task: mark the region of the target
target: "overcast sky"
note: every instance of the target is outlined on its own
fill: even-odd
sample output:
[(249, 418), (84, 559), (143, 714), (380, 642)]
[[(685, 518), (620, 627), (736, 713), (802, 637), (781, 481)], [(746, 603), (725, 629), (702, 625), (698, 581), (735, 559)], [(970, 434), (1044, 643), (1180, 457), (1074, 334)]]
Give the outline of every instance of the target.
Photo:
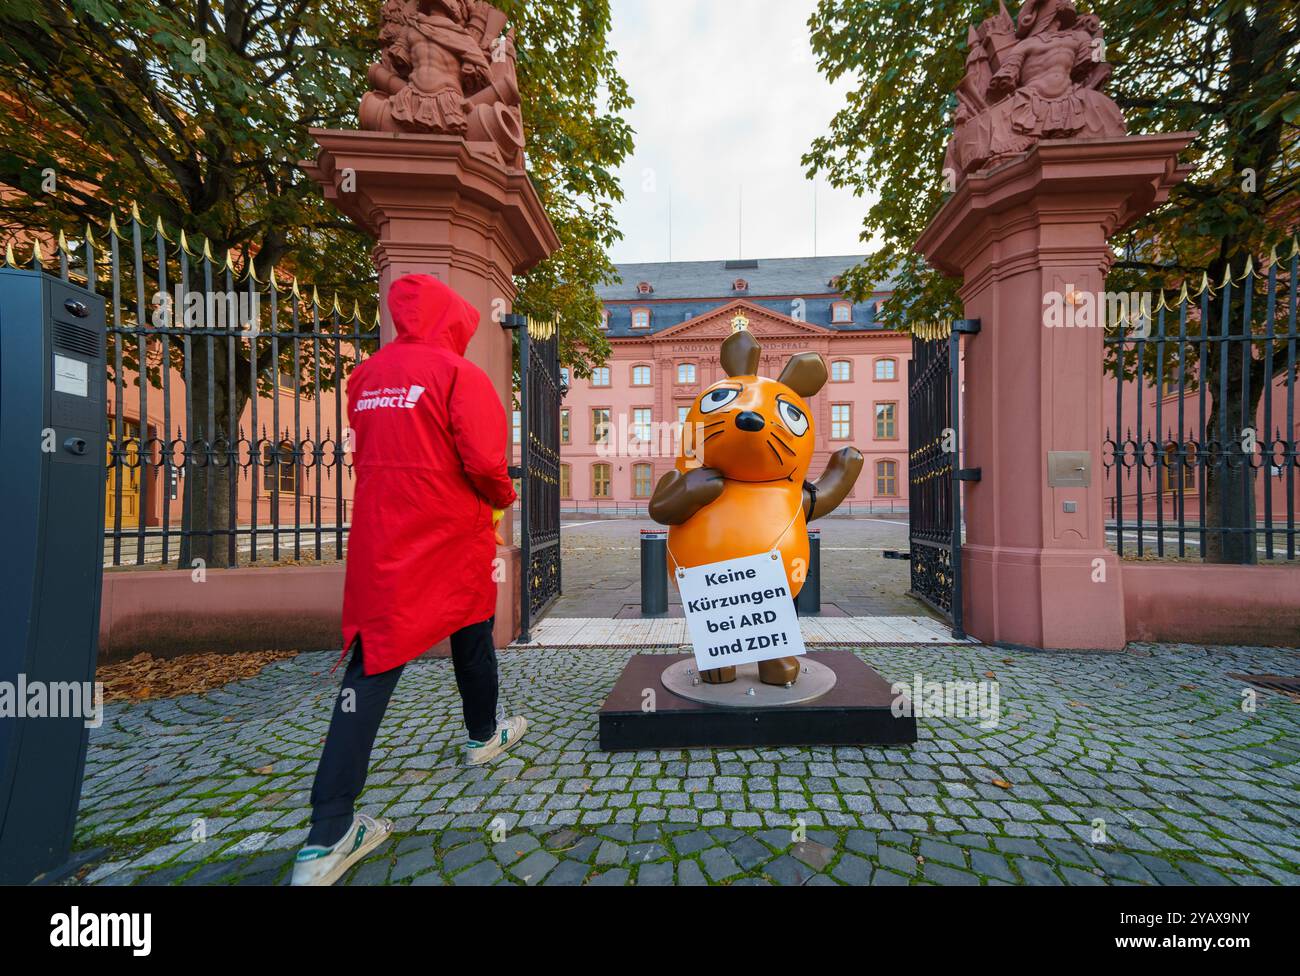
[[(868, 250), (858, 239), (867, 202), (817, 181), (817, 231), (814, 245), (814, 187), (798, 161), (816, 135), (825, 132), (850, 83), (843, 79), (833, 87), (816, 71), (805, 26), (816, 0), (613, 0), (612, 45), (636, 103), (627, 116), (635, 131), (635, 151), (620, 172), (626, 197), (616, 211), (624, 239), (611, 250), (615, 262), (669, 260), (669, 202), (671, 190), (672, 260), (691, 260), (855, 254)], [(743, 187), (743, 229), (738, 222)]]

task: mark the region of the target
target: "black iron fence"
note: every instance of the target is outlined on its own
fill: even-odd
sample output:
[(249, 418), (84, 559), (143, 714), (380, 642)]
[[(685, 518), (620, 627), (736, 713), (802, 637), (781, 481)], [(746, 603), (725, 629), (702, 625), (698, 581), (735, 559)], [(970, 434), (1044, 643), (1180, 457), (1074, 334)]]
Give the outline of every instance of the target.
[[(48, 260), (35, 243), (29, 263), (85, 283), (107, 298), (109, 441), (106, 459), (105, 565), (175, 564), (187, 568), (286, 560), (342, 558), (345, 552), (353, 474), (343, 383), (350, 370), (378, 345), (378, 305), (366, 316), (356, 302), (348, 312), (274, 269), (260, 278), (251, 259), (216, 258), (207, 244), (196, 251), (182, 232), (173, 240), (159, 221), (150, 229), (134, 206), (126, 232), (115, 221), (98, 237), (89, 227), (82, 241), (70, 241), (61, 233)], [(6, 248), (6, 263), (17, 266), (13, 245)]]
[(951, 620), (953, 637), (964, 640), (962, 564), (962, 481), (979, 480), (979, 470), (961, 468), (961, 336), (979, 333), (980, 320), (965, 319), (947, 323), (915, 324), (912, 329), (912, 356), (908, 363), (909, 528), (910, 592)]
[(558, 324), (553, 321), (538, 321), (511, 314), (505, 324), (517, 330), (519, 344), (520, 464), (516, 471), (519, 487), (521, 570), (521, 641), (527, 643), (531, 640), (530, 628), (546, 613), (560, 595), (562, 583), (560, 529), (560, 406), (567, 389), (560, 369)]
[(1263, 272), (1249, 262), (1235, 276), (1230, 269), (1217, 286), (1204, 279), (1194, 292), (1184, 285), (1176, 297), (1162, 292), (1110, 296), (1104, 300), (1118, 311), (1105, 339), (1108, 373), (1112, 378), (1103, 456), (1108, 487), (1109, 543), (1123, 556), (1196, 559), (1233, 563), (1296, 559), (1300, 459), (1296, 404), (1297, 352), (1297, 262), (1300, 250), (1294, 243), (1288, 260), (1272, 256)]

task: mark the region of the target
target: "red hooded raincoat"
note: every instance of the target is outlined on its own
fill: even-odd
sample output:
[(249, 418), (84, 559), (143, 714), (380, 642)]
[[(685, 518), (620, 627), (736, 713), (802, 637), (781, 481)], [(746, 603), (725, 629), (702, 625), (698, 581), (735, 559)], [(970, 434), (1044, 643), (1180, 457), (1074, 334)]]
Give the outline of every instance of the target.
[(344, 649), (360, 634), (366, 674), (380, 673), (410, 661), (462, 627), (486, 620), (495, 613), (496, 585), (493, 576), (495, 543), (490, 510), (508, 508), (516, 497), (507, 469), (507, 422), (502, 403), (486, 374), (463, 355), (479, 321), (479, 313), (447, 285), (430, 275), (407, 275), (393, 282), (387, 300), (398, 337), (354, 370), (347, 383), (349, 423), (354, 433), (353, 458), (356, 478), (343, 607)]

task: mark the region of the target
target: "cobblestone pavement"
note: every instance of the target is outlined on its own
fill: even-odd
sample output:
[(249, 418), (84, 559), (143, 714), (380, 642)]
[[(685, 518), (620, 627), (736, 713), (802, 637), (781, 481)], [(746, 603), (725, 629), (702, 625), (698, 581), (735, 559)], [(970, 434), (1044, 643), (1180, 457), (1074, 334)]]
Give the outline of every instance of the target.
[[(397, 835), (344, 880), (353, 884), (917, 884), (1258, 884), (1299, 882), (1300, 707), (1283, 695), (1260, 691), (1256, 711), (1243, 710), (1243, 686), (1226, 672), (1297, 673), (1300, 654), (1286, 650), (1135, 645), (1125, 655), (1017, 653), (987, 647), (874, 647), (861, 655), (891, 680), (997, 680), (1002, 719), (991, 729), (970, 718), (920, 718), (920, 741), (911, 748), (799, 748), (603, 753), (597, 749), (597, 711), (627, 657), (624, 651), (529, 649), (502, 654), (503, 694), (532, 724), (525, 742), (492, 766), (466, 770), (456, 763), (463, 731), (449, 662), (424, 660), (408, 666), (382, 729), (362, 809), (396, 819)], [(77, 846), (110, 848), (81, 878), (92, 883), (282, 883), (309, 816), (308, 792), (338, 677), (327, 673), (335, 655), (320, 652), (273, 664), (258, 676), (205, 695), (107, 707), (105, 724), (91, 734)]]
[[(822, 603), (831, 603), (850, 616), (905, 616), (930, 613), (922, 603), (905, 595), (909, 585), (909, 562), (883, 558), (883, 550), (906, 550), (909, 546), (906, 514), (899, 516), (825, 518), (814, 523), (822, 532)], [(645, 518), (625, 517), (590, 521), (584, 518), (561, 523), (564, 592), (550, 612), (552, 616), (579, 617), (613, 617), (626, 606), (640, 606), (639, 530), (662, 527)], [(675, 588), (669, 588), (669, 604), (680, 603)]]

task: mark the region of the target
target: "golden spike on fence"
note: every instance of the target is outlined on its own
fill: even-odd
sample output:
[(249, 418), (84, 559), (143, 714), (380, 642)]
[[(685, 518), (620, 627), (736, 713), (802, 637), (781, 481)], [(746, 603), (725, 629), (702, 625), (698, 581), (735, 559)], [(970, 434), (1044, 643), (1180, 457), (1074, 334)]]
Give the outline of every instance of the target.
[(374, 326), (379, 327), (381, 323), (380, 307), (377, 303), (373, 319)]
[(198, 256), (193, 254), (188, 247), (187, 237), (183, 227), (180, 232), (179, 243), (181, 250), (192, 256)]
[(60, 230), (57, 243), (58, 249), (68, 253), (70, 252), (63, 230)]
[(223, 267), (233, 275), (236, 274), (231, 255), (232, 253), (231, 249), (227, 249), (227, 250)]
[(311, 303), (314, 308), (318, 308), (321, 304), (317, 286), (313, 284), (312, 288)]
[(1225, 267), (1225, 272), (1223, 281), (1219, 285), (1219, 289), (1226, 289), (1230, 284), (1232, 280), (1230, 266), (1230, 261)]
[(1270, 268), (1275, 267), (1278, 261), (1277, 246), (1275, 242), (1270, 249), (1269, 262)]
[(126, 239), (116, 224), (115, 213), (110, 213), (109, 234), (115, 236), (122, 240)]
[(297, 298), (301, 299), (301, 294), (298, 280), (295, 273), (292, 277), (291, 292)]
[(144, 224), (139, 211), (137, 202), (133, 200), (131, 203), (131, 212), (133, 220), (142, 225)]
[(359, 306), (359, 300), (354, 297), (354, 307), (351, 316), (351, 321), (359, 323), (361, 322), (361, 312)]
[(1157, 311), (1163, 310), (1172, 311), (1172, 306), (1166, 305), (1164, 289), (1162, 287), (1158, 293), (1159, 297), (1154, 310)]
[(93, 248), (95, 244), (90, 223), (86, 224), (85, 243), (88, 248)]
[(210, 262), (215, 260), (210, 250), (210, 239), (205, 238), (205, 241), (202, 254), (205, 259)]
[(33, 258), (37, 264), (43, 264), (44, 260), (41, 251), (39, 239), (33, 240)]
[(1179, 299), (1179, 306), (1188, 300), (1188, 290), (1186, 281), (1184, 280), (1181, 284)]
[(1242, 276), (1237, 280), (1242, 281), (1248, 280), (1254, 276), (1253, 255), (1248, 254), (1247, 261)]
[(157, 216), (155, 224), (155, 233), (169, 243), (176, 243), (171, 239), (167, 235), (160, 216)]
[(1293, 245), (1290, 257), (1294, 257), (1300, 254), (1300, 238), (1293, 234)]
[(338, 295), (337, 290), (333, 297), (332, 312), (335, 314), (343, 314), (339, 305)]
[[(245, 278), (250, 278), (259, 285), (268, 283), (257, 277), (255, 269), (255, 261), (251, 255), (246, 262), (245, 273)], [(274, 268), (272, 268), (271, 273), (268, 277), (268, 279), (274, 275)]]
[(7, 266), (16, 268), (17, 266), (15, 259), (12, 242), (6, 242), (5, 262)]
[(1206, 292), (1206, 290), (1211, 288), (1208, 278), (1208, 272), (1203, 271), (1200, 285), (1196, 293), (1196, 297), (1199, 297)]

